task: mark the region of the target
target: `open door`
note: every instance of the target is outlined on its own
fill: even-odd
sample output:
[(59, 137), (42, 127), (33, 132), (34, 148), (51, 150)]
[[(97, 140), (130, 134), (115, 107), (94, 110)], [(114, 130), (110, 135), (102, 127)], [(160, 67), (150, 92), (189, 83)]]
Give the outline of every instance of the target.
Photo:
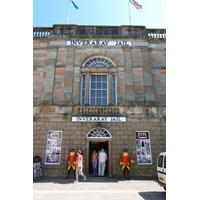
[[(89, 166), (88, 164), (89, 168), (89, 175), (92, 176), (93, 176), (92, 158), (92, 154), (94, 150), (98, 153), (99, 152), (101, 148), (103, 148), (105, 152), (106, 153), (108, 158), (106, 162), (106, 165), (105, 172), (104, 176), (108, 176), (109, 172), (109, 145), (108, 141), (102, 142), (96, 142), (96, 141), (94, 142), (90, 141), (89, 144)], [(97, 175), (98, 173), (98, 164), (97, 166)]]

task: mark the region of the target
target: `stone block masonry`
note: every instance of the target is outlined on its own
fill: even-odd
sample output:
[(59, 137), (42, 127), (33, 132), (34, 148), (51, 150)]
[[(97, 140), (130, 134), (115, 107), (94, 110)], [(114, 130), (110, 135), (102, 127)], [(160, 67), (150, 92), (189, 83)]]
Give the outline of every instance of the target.
[[(130, 164), (131, 168), (130, 177), (156, 177), (156, 168), (157, 156), (161, 151), (165, 151), (166, 147), (166, 129), (165, 124), (158, 118), (157, 122), (155, 122), (154, 117), (147, 117), (141, 113), (139, 121), (135, 122), (131, 116), (139, 109), (129, 109), (129, 115), (127, 115), (127, 121), (122, 123), (115, 123), (117, 122), (109, 123), (101, 123), (101, 126), (108, 130), (112, 137), (112, 173), (110, 172), (111, 175), (118, 177), (122, 177), (122, 172), (121, 168), (119, 164), (122, 151), (126, 148), (129, 152), (131, 156), (135, 161), (135, 164)], [(56, 117), (49, 111), (53, 109), (48, 108), (48, 118), (44, 121), (42, 112), (47, 113), (44, 109), (38, 114), (37, 119), (34, 123), (33, 132), (33, 156), (38, 155), (42, 158), (43, 162), (44, 173), (45, 177), (65, 178), (67, 171), (66, 167), (67, 163), (65, 159), (66, 153), (65, 151), (73, 148), (76, 150), (80, 149), (85, 152), (87, 140), (86, 136), (92, 128), (96, 128), (98, 124), (94, 122), (90, 123), (70, 122), (71, 114), (69, 114), (69, 120), (65, 120), (64, 116), (60, 115)], [(47, 134), (48, 130), (63, 130), (62, 140), (61, 157), (60, 165), (45, 165), (45, 158), (47, 138)], [(150, 133), (152, 164), (147, 166), (143, 165), (138, 165), (136, 157), (136, 142), (135, 131), (149, 131)], [(84, 163), (83, 169), (84, 173), (87, 171), (86, 154), (83, 155)], [(154, 109), (155, 114), (161, 111)], [(145, 110), (141, 108), (140, 111)], [(58, 110), (55, 107), (54, 110)], [(98, 141), (97, 139), (94, 141)]]
[[(130, 177), (156, 177), (156, 164), (158, 154), (162, 151), (166, 151), (166, 34), (166, 30), (154, 29), (147, 29), (143, 26), (122, 26), (118, 27), (90, 26), (64, 25), (55, 25), (51, 28), (34, 28), (33, 51), (33, 156), (38, 155), (43, 159), (44, 177), (65, 178), (67, 172), (66, 151), (73, 147), (76, 151), (79, 149), (83, 151), (83, 172), (89, 175), (91, 162), (90, 156), (92, 148), (96, 148), (100, 145), (104, 145), (107, 149), (109, 158), (108, 161), (108, 175), (119, 177), (123, 175), (119, 164), (122, 151), (126, 148), (136, 163), (131, 165)], [(138, 165), (137, 160), (136, 141), (136, 131), (149, 131), (150, 137), (152, 164), (148, 165)], [(45, 164), (48, 131), (62, 131), (62, 141), (58, 142), (62, 149), (55, 147), (56, 138), (53, 142), (53, 148), (48, 148), (48, 155), (60, 155), (60, 164)], [(123, 121), (102, 121), (99, 123), (92, 120), (81, 122), (73, 119), (99, 118), (97, 117), (105, 117), (108, 119), (123, 119)], [(96, 81), (91, 81), (92, 75), (98, 77)], [(99, 80), (100, 77), (107, 77), (106, 80)]]

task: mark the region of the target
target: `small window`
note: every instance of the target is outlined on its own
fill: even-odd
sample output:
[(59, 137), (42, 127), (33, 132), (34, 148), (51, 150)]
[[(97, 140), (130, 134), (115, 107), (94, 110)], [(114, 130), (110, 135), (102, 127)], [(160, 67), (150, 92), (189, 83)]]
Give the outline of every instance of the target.
[(158, 165), (158, 167), (162, 167), (163, 165), (163, 156), (159, 156)]
[(84, 105), (85, 103), (85, 95), (86, 81), (86, 77), (84, 74), (82, 77), (82, 85), (81, 98), (81, 105)]
[(165, 155), (164, 162), (164, 167), (166, 170), (166, 157)]
[(115, 75), (112, 75), (112, 101), (113, 105), (117, 105), (116, 96), (116, 82)]

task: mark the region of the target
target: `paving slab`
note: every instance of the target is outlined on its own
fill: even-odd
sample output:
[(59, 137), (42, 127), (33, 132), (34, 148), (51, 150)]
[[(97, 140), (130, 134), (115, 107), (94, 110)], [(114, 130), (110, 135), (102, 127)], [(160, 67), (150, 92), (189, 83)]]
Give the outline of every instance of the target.
[(74, 179), (42, 179), (38, 180), (33, 183), (33, 200), (62, 200), (67, 199), (72, 200), (70, 199), (77, 200), (99, 200), (103, 199), (116, 200), (120, 199), (123, 200), (129, 200), (134, 198), (134, 200), (166, 200), (166, 193), (164, 189), (154, 180), (125, 180), (113, 178), (105, 177), (88, 177), (85, 183), (81, 177), (79, 179), (79, 183), (75, 184), (73, 183)]

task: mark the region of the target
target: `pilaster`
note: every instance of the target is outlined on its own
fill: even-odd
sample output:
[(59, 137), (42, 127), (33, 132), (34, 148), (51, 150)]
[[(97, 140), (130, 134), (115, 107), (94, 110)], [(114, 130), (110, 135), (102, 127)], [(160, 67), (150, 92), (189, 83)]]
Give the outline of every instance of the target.
[(55, 68), (57, 56), (57, 48), (51, 48), (53, 49), (49, 49), (48, 63), (46, 77), (44, 91), (44, 97), (43, 101), (46, 103), (52, 103), (53, 95), (54, 82), (55, 74)]

